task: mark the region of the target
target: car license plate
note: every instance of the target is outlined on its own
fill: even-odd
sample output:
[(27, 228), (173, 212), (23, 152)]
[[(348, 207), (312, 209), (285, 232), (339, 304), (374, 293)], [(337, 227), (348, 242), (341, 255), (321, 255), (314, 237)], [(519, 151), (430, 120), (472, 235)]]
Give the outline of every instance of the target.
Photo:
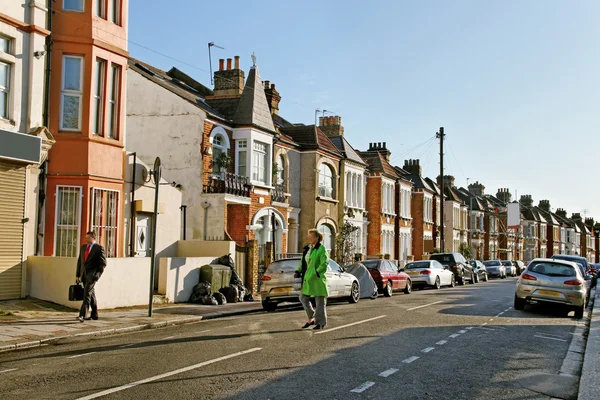
[(538, 290), (538, 293), (542, 295), (558, 297), (561, 295), (560, 292), (545, 290)]
[(291, 287), (279, 287), (281, 288), (276, 288), (272, 289), (271, 293), (283, 293), (290, 292), (294, 289)]
[(418, 272), (414, 271), (410, 271), (406, 273), (410, 276), (414, 276), (418, 275)]

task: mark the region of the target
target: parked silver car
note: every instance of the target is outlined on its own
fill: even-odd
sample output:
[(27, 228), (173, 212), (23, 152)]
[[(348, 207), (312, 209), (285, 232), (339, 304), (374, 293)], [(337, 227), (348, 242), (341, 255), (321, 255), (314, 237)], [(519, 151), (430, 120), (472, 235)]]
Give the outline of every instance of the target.
[(408, 263), (405, 267), (405, 272), (410, 276), (413, 287), (431, 286), (438, 290), (442, 286), (446, 286), (455, 287), (455, 280), (454, 273), (437, 261), (433, 260), (424, 260)]
[(516, 267), (513, 263), (512, 261), (504, 260), (501, 261), (501, 262), (504, 267), (505, 267), (506, 275), (512, 277), (517, 276), (517, 272)]
[(484, 262), (484, 266), (486, 267), (487, 273), (489, 277), (498, 277), (502, 279), (506, 278), (507, 274), (507, 272), (504, 266), (499, 260), (488, 260)]
[(515, 310), (523, 310), (526, 303), (531, 301), (535, 302), (550, 303), (565, 305), (574, 310), (576, 318), (582, 318), (586, 307), (587, 291), (585, 278), (577, 264), (573, 262), (554, 259), (534, 259), (517, 281), (514, 303)]
[[(275, 310), (278, 304), (284, 302), (298, 302), (301, 288), (301, 278), (294, 278), (294, 273), (299, 267), (301, 260), (300, 258), (291, 258), (282, 260), (276, 261), (269, 265), (261, 279), (260, 291), (263, 309), (269, 311)], [(360, 297), (360, 286), (358, 280), (355, 276), (345, 272), (335, 261), (329, 259), (329, 265), (326, 274), (329, 298), (347, 298), (350, 303), (355, 303), (359, 301)]]

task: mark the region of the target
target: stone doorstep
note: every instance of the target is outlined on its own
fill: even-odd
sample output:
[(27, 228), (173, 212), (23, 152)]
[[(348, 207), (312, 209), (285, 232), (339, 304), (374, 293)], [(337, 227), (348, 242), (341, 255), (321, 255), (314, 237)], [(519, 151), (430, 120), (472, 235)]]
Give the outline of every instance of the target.
[[(0, 345), (0, 353), (13, 350), (36, 347), (50, 344), (63, 339), (90, 336), (100, 336), (127, 333), (149, 329), (153, 329), (176, 325), (180, 325), (194, 323), (204, 320), (208, 320), (237, 315), (246, 314), (263, 311), (260, 307), (249, 307), (245, 309), (231, 310), (224, 310), (220, 312), (211, 313), (199, 316), (183, 316), (179, 318), (166, 319), (161, 321), (151, 322), (128, 326), (99, 330), (92, 330), (88, 332), (82, 332), (60, 336), (56, 336), (35, 340), (29, 339), (25, 342), (13, 343), (5, 345)], [(23, 337), (28, 337), (32, 335), (24, 335)]]

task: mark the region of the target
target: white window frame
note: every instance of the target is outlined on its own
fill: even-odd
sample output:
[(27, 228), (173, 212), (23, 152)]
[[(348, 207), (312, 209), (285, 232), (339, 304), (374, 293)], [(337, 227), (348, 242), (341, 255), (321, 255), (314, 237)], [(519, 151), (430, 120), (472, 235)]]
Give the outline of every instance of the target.
[[(55, 191), (55, 211), (54, 232), (53, 255), (56, 257), (78, 257), (79, 243), (81, 235), (81, 222), (83, 194), (83, 186), (57, 185)], [(60, 216), (59, 212), (60, 196), (59, 197), (60, 190), (69, 189), (75, 191), (79, 191), (78, 202), (76, 206), (77, 208), (77, 236), (76, 234), (77, 242), (74, 255), (67, 255), (57, 254), (58, 234), (59, 227), (74, 228), (76, 225), (65, 225), (59, 224), (59, 220)]]
[(62, 9), (63, 11), (76, 12), (83, 13), (85, 10), (85, 0), (79, 0), (79, 1), (81, 5), (81, 9), (74, 9), (66, 8), (65, 4), (67, 0), (63, 0), (62, 5)]
[[(106, 88), (106, 76), (107, 60), (97, 58), (95, 63), (96, 69), (94, 79), (94, 94), (93, 124), (92, 131), (95, 135), (104, 136), (104, 108), (105, 110), (104, 104)], [(98, 67), (100, 63), (101, 68)]]
[[(255, 182), (260, 185), (269, 185), (269, 162), (270, 158), (271, 147), (268, 143), (259, 141), (252, 141), (252, 179), (251, 177), (252, 182)], [(260, 159), (264, 161), (264, 165), (261, 167)], [(263, 177), (261, 173), (265, 173)], [(264, 177), (264, 181), (260, 179)]]
[[(104, 246), (106, 253), (106, 257), (117, 257), (118, 251), (119, 236), (120, 196), (120, 191), (116, 190), (93, 187), (91, 189), (90, 204), (91, 202), (90, 213), (89, 230), (96, 232), (99, 243)], [(105, 223), (108, 221), (109, 212), (108, 208), (103, 211), (103, 215), (100, 215), (101, 220), (103, 217), (105, 221), (100, 221), (100, 225), (95, 225), (96, 201), (96, 197), (99, 193), (103, 196), (103, 200), (108, 207), (108, 196), (109, 192), (116, 195), (115, 207), (115, 219), (116, 225), (109, 225)], [(108, 246), (108, 233), (110, 231), (114, 232), (114, 243), (112, 246)]]
[(277, 169), (277, 174), (276, 176), (277, 180), (275, 183), (279, 185), (285, 186), (285, 175), (286, 171), (285, 170), (286, 161), (285, 156), (284, 154), (278, 154), (276, 159), (276, 163), (278, 170)]
[(119, 140), (120, 134), (119, 130), (120, 126), (119, 122), (120, 118), (120, 91), (123, 73), (123, 69), (121, 65), (113, 63), (110, 64), (110, 81), (109, 79), (110, 86), (110, 94), (108, 98), (108, 108), (107, 118), (108, 116), (107, 133), (109, 138), (115, 140)]
[[(248, 145), (249, 139), (241, 139), (236, 141), (236, 166), (235, 170), (237, 175), (242, 176), (248, 178)], [(240, 172), (240, 167), (242, 166), (240, 162), (240, 153), (245, 153), (245, 162), (243, 166), (244, 170), (244, 174)]]
[[(327, 198), (334, 199), (336, 198), (336, 172), (332, 165), (326, 162), (319, 163), (318, 176), (318, 196), (323, 198)], [(323, 183), (326, 183), (325, 178), (330, 179), (332, 184), (329, 186), (322, 185), (322, 176), (324, 178)], [(323, 168), (331, 174), (330, 176), (322, 172)], [(324, 188), (325, 194), (322, 193), (321, 188)], [(330, 190), (329, 196), (327, 190)]]
[[(82, 102), (83, 98), (83, 85), (84, 63), (85, 61), (83, 56), (79, 55), (63, 55), (62, 64), (62, 76), (61, 89), (60, 108), (61, 112), (60, 117), (60, 131), (81, 132), (82, 118), (82, 112), (83, 106)], [(78, 128), (64, 128), (64, 100), (65, 96), (75, 97), (79, 97), (78, 124)], [(80, 60), (80, 90), (76, 91), (71, 89), (64, 89), (65, 82), (66, 62), (68, 58)]]
[[(11, 96), (11, 89), (13, 64), (0, 59), (0, 64), (5, 65), (7, 69), (7, 87), (0, 86), (0, 93), (5, 94), (6, 96), (5, 110), (0, 110), (0, 120), (11, 120), (11, 103), (12, 105)], [(5, 112), (6, 116), (1, 114)], [(10, 40), (9, 42), (9, 48), (10, 46)]]

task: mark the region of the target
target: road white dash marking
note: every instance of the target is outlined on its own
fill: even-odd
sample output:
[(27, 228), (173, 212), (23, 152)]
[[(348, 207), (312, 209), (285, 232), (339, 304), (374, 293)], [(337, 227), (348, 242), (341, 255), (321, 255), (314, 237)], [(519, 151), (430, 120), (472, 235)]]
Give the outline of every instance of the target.
[(349, 327), (379, 319), (386, 317), (386, 315), (382, 315), (377, 317), (376, 317), (344, 325), (329, 329), (324, 330), (320, 330), (314, 334), (322, 334), (332, 332), (341, 329)]
[(467, 327), (464, 329), (471, 330), (474, 328), (472, 327)]
[(539, 335), (534, 335), (534, 337), (539, 338), (547, 339), (552, 340), (565, 342), (568, 340), (556, 338), (552, 337), (550, 337)]
[(441, 340), (437, 342), (436, 341), (436, 345), (443, 345), (447, 343), (447, 341), (445, 340)]
[(393, 368), (391, 368), (378, 374), (378, 376), (383, 377), (388, 377), (393, 374), (400, 370)]
[(163, 338), (163, 340), (166, 340), (174, 338), (176, 336), (170, 336)]
[(426, 307), (437, 304), (444, 302), (442, 301), (439, 301), (435, 302), (419, 306), (408, 309), (407, 311), (410, 311)]
[(68, 358), (76, 358), (85, 356), (97, 353), (95, 352), (88, 352), (90, 353), (86, 353), (73, 356), (67, 357)]
[(417, 360), (418, 359), (420, 358), (416, 356), (411, 356), (413, 357), (410, 357), (402, 361), (404, 363), (409, 364)]
[(205, 330), (196, 332), (197, 333), (203, 333), (211, 331), (211, 329), (207, 329), (209, 330)]
[(451, 338), (455, 338), (461, 335), (459, 334), (453, 334), (449, 336)]
[(158, 380), (189, 371), (208, 365), (243, 355), (262, 350), (262, 348), (252, 348), (247, 350), (231, 354), (186, 367), (176, 370), (134, 382), (124, 385), (109, 389), (77, 399), (78, 400), (90, 400), (128, 389)]
[(505, 314), (506, 311), (504, 311), (500, 313), (497, 315), (500, 316), (504, 314)]
[(561, 338), (562, 336), (563, 335), (558, 335), (545, 333), (541, 332), (536, 332), (536, 334), (541, 335), (553, 337), (556, 337)]
[(462, 334), (467, 333), (467, 330), (459, 330), (458, 333)]
[(476, 327), (479, 329), (487, 330), (492, 331), (496, 330), (495, 329), (484, 327), (480, 326), (482, 327)]
[(136, 344), (134, 343), (129, 343), (131, 344), (126, 344), (119, 347), (120, 348), (125, 348), (130, 347)]
[(421, 352), (426, 353), (428, 353), (434, 350), (436, 348), (432, 347), (428, 347), (422, 350), (421, 351)]
[(488, 324), (487, 322), (485, 323), (483, 323), (482, 326), (484, 326)]
[(10, 372), (18, 370), (16, 369), (18, 368), (14, 368), (12, 369), (0, 370), (0, 374)]
[(368, 381), (366, 382), (365, 382), (356, 388), (351, 390), (350, 392), (353, 393), (361, 393), (365, 391), (371, 387), (375, 385), (375, 382)]

